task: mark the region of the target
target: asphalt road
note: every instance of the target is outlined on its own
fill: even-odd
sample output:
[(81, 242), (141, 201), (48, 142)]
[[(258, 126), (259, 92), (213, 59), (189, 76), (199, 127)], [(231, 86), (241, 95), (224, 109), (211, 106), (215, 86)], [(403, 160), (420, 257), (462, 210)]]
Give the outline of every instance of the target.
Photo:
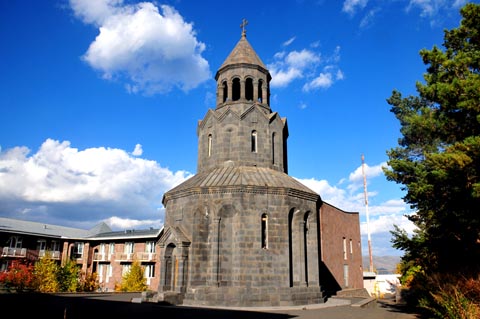
[(18, 294), (0, 294), (0, 304), (2, 314), (10, 314), (9, 317), (19, 319), (27, 318), (92, 319), (100, 318), (105, 319), (115, 319), (130, 318), (134, 319), (150, 317), (163, 318), (234, 319), (246, 318), (251, 319), (286, 319), (290, 318), (307, 319), (408, 319), (421, 318), (418, 314), (408, 311), (404, 305), (398, 305), (390, 300), (379, 300), (372, 306), (364, 308), (351, 306), (349, 300), (331, 299), (325, 304), (302, 307), (243, 308), (222, 308), (173, 306), (147, 302), (131, 302), (141, 296), (140, 293), (49, 294), (22, 293)]

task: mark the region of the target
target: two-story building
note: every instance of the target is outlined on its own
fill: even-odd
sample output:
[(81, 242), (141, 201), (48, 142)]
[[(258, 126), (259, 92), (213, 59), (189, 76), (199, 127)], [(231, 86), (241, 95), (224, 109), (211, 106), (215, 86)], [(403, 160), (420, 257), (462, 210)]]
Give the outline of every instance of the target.
[(45, 256), (52, 258), (62, 264), (68, 259), (75, 260), (79, 268), (83, 274), (89, 274), (96, 273), (101, 291), (113, 291), (116, 284), (120, 283), (124, 274), (128, 271), (135, 260), (140, 262), (145, 270), (145, 276), (149, 290), (156, 291), (158, 286), (159, 259), (157, 253), (157, 243), (163, 229), (112, 231), (104, 222), (89, 230), (85, 230), (42, 223), (6, 218), (0, 218), (0, 271), (6, 271), (11, 263), (15, 260), (26, 262), (34, 262)]

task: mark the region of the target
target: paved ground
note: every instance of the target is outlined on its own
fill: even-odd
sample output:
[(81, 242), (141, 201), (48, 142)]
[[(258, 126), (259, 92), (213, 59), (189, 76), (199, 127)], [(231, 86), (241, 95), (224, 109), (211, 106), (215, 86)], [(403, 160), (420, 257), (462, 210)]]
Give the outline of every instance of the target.
[(364, 308), (352, 306), (357, 300), (331, 298), (325, 304), (311, 305), (304, 307), (239, 308), (219, 308), (172, 306), (146, 302), (140, 303), (131, 301), (140, 297), (140, 293), (104, 293), (102, 294), (0, 294), (1, 313), (9, 313), (12, 318), (20, 319), (34, 318), (93, 319), (100, 318), (104, 319), (139, 318), (153, 317), (181, 319), (185, 318), (212, 319), (238, 319), (242, 318), (255, 319), (286, 319), (290, 318), (307, 319), (411, 319), (421, 318), (417, 314), (409, 311), (402, 305), (398, 305), (391, 300), (378, 300), (373, 306)]

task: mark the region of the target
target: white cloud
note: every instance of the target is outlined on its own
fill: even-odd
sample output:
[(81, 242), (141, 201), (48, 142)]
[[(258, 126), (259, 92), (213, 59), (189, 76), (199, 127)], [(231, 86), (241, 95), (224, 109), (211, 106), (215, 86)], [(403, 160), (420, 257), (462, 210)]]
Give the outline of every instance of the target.
[(308, 83), (306, 83), (303, 87), (303, 91), (309, 91), (313, 89), (322, 88), (326, 88), (330, 87), (333, 83), (332, 73), (320, 73), (319, 76), (314, 79)]
[(365, 16), (362, 19), (360, 23), (360, 27), (361, 29), (365, 29), (372, 25), (373, 23), (373, 21), (376, 15), (379, 10), (379, 8), (376, 8), (369, 10)]
[(191, 23), (185, 22), (182, 16), (172, 7), (165, 5), (160, 6), (161, 11), (152, 2), (143, 2), (133, 5), (126, 5), (120, 0), (104, 0), (100, 1), (76, 0), (70, 0), (70, 5), (76, 16), (86, 23), (90, 23), (99, 27), (99, 33), (82, 58), (93, 68), (101, 72), (103, 78), (122, 81), (127, 91), (131, 93), (141, 93), (149, 95), (170, 92), (174, 87), (187, 91), (196, 87), (211, 77), (208, 63), (201, 55), (205, 48), (204, 44), (196, 39), (196, 34)]
[(362, 10), (367, 5), (368, 1), (369, 0), (345, 0), (343, 4), (342, 11), (351, 15), (353, 15), (355, 14), (357, 10)]
[[(271, 87), (285, 87), (289, 85), (295, 80), (305, 78), (305, 82), (303, 85), (303, 91), (306, 92), (321, 88), (328, 88), (335, 82), (344, 78), (342, 71), (338, 69), (337, 64), (340, 59), (340, 47), (337, 46), (331, 56), (322, 57), (321, 53), (314, 49), (303, 49), (299, 51), (295, 50), (288, 52), (277, 52), (274, 56), (274, 62), (268, 65), (272, 78)], [(316, 69), (324, 63), (323, 71), (319, 73)]]
[(163, 222), (162, 194), (192, 175), (183, 171), (173, 172), (161, 167), (154, 161), (133, 157), (123, 150), (100, 147), (81, 150), (71, 147), (70, 142), (47, 139), (35, 154), (29, 155), (30, 150), (25, 147), (20, 147), (4, 150), (0, 153), (0, 214), (9, 217), (21, 217), (32, 220), (40, 220), (47, 223), (58, 224), (70, 224), (77, 227), (84, 225), (89, 227), (103, 220), (112, 222), (112, 226), (122, 225), (145, 225), (155, 221), (157, 228)]
[(302, 71), (298, 69), (293, 68), (289, 68), (285, 70), (278, 70), (273, 67), (270, 67), (270, 72), (272, 76), (272, 81), (271, 79), (270, 85), (273, 87), (283, 87), (288, 86), (289, 83), (298, 78), (302, 78)]
[(116, 14), (118, 6), (122, 5), (123, 0), (98, 0), (94, 1), (78, 0), (69, 0), (72, 9), (76, 17), (82, 20), (84, 23), (91, 24), (98, 26), (102, 25), (105, 21), (109, 17)]
[(141, 156), (143, 153), (143, 149), (141, 144), (136, 144), (133, 153), (132, 151), (132, 155), (137, 156)]
[(420, 15), (421, 17), (430, 19), (430, 24), (435, 25), (442, 20), (444, 15), (449, 13), (447, 12), (451, 10), (459, 11), (457, 10), (468, 2), (465, 0), (457, 0), (453, 1), (439, 0), (410, 0), (406, 8), (406, 11), (409, 12), (414, 8), (418, 8), (420, 11)]
[(289, 39), (283, 43), (283, 46), (289, 46), (292, 42), (293, 44), (293, 42), (296, 38), (297, 37), (293, 37)]

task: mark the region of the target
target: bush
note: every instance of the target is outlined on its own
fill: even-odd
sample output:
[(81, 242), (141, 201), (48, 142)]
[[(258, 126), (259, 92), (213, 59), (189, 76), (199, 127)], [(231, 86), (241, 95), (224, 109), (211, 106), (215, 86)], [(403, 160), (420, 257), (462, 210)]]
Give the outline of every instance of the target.
[(449, 275), (436, 275), (429, 278), (429, 287), (430, 293), (423, 296), (419, 302), (420, 307), (426, 309), (434, 318), (449, 319), (476, 319), (480, 318), (480, 278), (460, 278)]
[(115, 291), (130, 292), (146, 291), (148, 287), (146, 283), (146, 278), (144, 278), (144, 269), (138, 261), (134, 261), (131, 266), (130, 270), (123, 276), (121, 284), (115, 285)]
[(56, 262), (52, 258), (44, 257), (35, 263), (35, 269), (34, 271), (35, 279), (37, 282), (38, 292), (56, 292), (60, 291), (61, 286), (58, 280), (58, 275), (60, 271), (60, 268)]
[(76, 263), (72, 260), (68, 260), (63, 266), (58, 268), (57, 279), (59, 284), (59, 288), (61, 292), (75, 292), (79, 290), (80, 286), (79, 280), (79, 276), (80, 272)]
[(34, 275), (34, 266), (29, 263), (22, 263), (19, 261), (13, 261), (12, 263), (6, 272), (0, 272), (0, 283), (4, 285), (8, 289), (14, 289), (18, 292), (22, 292), (26, 290), (32, 290), (36, 289), (36, 283)]

